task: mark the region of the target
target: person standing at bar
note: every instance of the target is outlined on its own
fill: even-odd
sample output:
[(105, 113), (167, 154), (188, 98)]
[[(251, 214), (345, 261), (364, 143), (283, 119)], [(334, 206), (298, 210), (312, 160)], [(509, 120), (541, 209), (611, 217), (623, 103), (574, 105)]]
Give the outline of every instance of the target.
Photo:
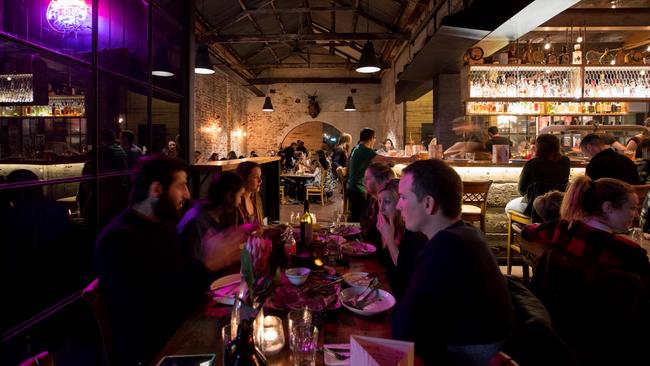
[(127, 157), (127, 166), (129, 170), (133, 169), (135, 163), (139, 157), (143, 155), (142, 150), (134, 143), (135, 139), (134, 133), (128, 130), (125, 130), (120, 133), (120, 144), (126, 153)]
[(366, 169), (372, 162), (387, 163), (391, 162), (396, 163), (407, 163), (414, 160), (416, 156), (408, 157), (391, 157), (379, 155), (373, 150), (376, 140), (376, 135), (374, 130), (370, 128), (364, 128), (360, 133), (360, 143), (353, 149), (349, 162), (349, 177), (346, 189), (347, 197), (349, 201), (350, 213), (349, 221), (354, 222), (358, 222), (362, 214), (367, 209), (367, 193), (364, 184), (364, 177)]
[(182, 161), (160, 155), (152, 155), (140, 159), (136, 164), (130, 206), (110, 223), (98, 237), (95, 249), (95, 262), (101, 293), (105, 300), (112, 331), (116, 365), (136, 365), (149, 363), (191, 310), (204, 298), (203, 289), (191, 276), (190, 264), (183, 255), (180, 247), (176, 241), (175, 229), (185, 202), (191, 197), (187, 185), (187, 167)]
[(512, 147), (513, 145), (512, 141), (507, 138), (500, 135), (497, 127), (492, 126), (487, 129), (488, 137), (489, 137), (485, 145), (486, 147), (486, 151), (491, 154), (493, 149), (493, 145), (507, 145)]
[(332, 159), (332, 168), (333, 172), (337, 177), (340, 174), (338, 170), (340, 168), (345, 168), (347, 167), (351, 149), (351, 135), (344, 132), (341, 136), (337, 145), (335, 148)]
[(241, 223), (257, 223), (259, 226), (263, 224), (264, 213), (262, 205), (262, 201), (259, 193), (261, 188), (262, 180), (262, 174), (261, 167), (258, 163), (247, 161), (239, 164), (236, 171), (239, 176), (244, 180), (244, 190), (245, 190), (240, 202), (240, 210), (242, 215), (243, 215)]
[(399, 185), (400, 198), (396, 208), (400, 211), (407, 230), (423, 233), (429, 240), (417, 256), (413, 273), (405, 293), (393, 311), (392, 332), (394, 338), (415, 342), (415, 353), (420, 356), (427, 365), (487, 365), (509, 337), (514, 323), (514, 311), (506, 282), (480, 231), (460, 218), (462, 202), (462, 180), (454, 169), (441, 160), (433, 159), (414, 162), (404, 169)]

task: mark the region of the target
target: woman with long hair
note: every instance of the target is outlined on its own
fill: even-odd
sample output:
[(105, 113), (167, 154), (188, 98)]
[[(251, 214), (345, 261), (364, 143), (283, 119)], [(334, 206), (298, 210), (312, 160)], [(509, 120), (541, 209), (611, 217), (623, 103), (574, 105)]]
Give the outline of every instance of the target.
[(515, 198), (506, 205), (505, 212), (512, 210), (527, 214), (531, 214), (532, 204), (536, 197), (553, 189), (563, 191), (568, 181), (570, 170), (570, 162), (569, 158), (561, 154), (559, 141), (556, 136), (549, 134), (540, 134), (536, 140), (535, 157), (525, 163), (519, 178), (518, 190), (522, 197)]
[(376, 151), (378, 154), (387, 155), (389, 151), (394, 150), (395, 150), (395, 147), (391, 139), (387, 138), (382, 142), (382, 147), (380, 148)]
[(335, 147), (332, 159), (332, 171), (338, 175), (337, 168), (347, 168), (347, 162), (350, 156), (352, 145), (351, 146), (352, 136), (347, 133), (343, 133), (339, 139), (337, 146)]
[(376, 162), (370, 164), (365, 171), (363, 182), (368, 198), (366, 207), (364, 207), (359, 220), (362, 231), (362, 235), (364, 239), (378, 247), (382, 247), (382, 240), (381, 235), (376, 226), (379, 211), (378, 194), (380, 190), (386, 183), (395, 178), (395, 174), (391, 165), (383, 163)]
[(239, 206), (242, 217), (243, 223), (256, 223), (262, 226), (264, 215), (260, 193), (262, 181), (262, 175), (261, 166), (257, 163), (248, 161), (239, 164), (236, 171), (243, 181), (244, 183), (244, 192), (241, 198)]
[(381, 234), (382, 242), (382, 248), (380, 255), (382, 265), (388, 269), (387, 274), (391, 288), (397, 299), (401, 298), (409, 283), (415, 263), (416, 256), (427, 241), (426, 236), (421, 233), (417, 233), (406, 230), (401, 214), (396, 208), (399, 197), (398, 187), (399, 179), (392, 179), (380, 188), (377, 196), (379, 205), (376, 227)]
[(239, 219), (239, 209), (238, 205), (244, 192), (242, 179), (234, 173), (230, 172), (214, 173), (206, 198), (193, 206), (183, 217), (177, 228), (178, 238), (184, 249), (192, 259), (202, 263), (207, 273), (204, 279), (209, 279), (208, 273), (216, 272), (238, 263), (241, 254), (239, 245), (244, 242), (251, 231), (255, 229), (255, 225), (242, 225)]
[(647, 295), (650, 288), (650, 265), (646, 251), (636, 243), (616, 233), (627, 233), (637, 213), (638, 198), (632, 186), (620, 180), (609, 178), (601, 178), (594, 181), (585, 175), (575, 179), (564, 196), (560, 210), (561, 219), (539, 224), (528, 225), (522, 232), (522, 238), (548, 247), (536, 267), (531, 283), (531, 288), (547, 307), (553, 319), (555, 328), (576, 354), (581, 364), (621, 364), (638, 363), (649, 364), (649, 356), (643, 350), (649, 339), (646, 331), (650, 324), (650, 300)]

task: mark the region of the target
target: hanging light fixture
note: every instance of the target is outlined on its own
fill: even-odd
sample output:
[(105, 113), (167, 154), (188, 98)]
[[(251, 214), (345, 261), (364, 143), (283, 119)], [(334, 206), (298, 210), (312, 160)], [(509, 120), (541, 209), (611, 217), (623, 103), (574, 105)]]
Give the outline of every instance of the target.
[(167, 50), (166, 46), (161, 45), (157, 48), (153, 66), (152, 75), (156, 76), (165, 77), (169, 77), (174, 76), (171, 65), (169, 61)]
[(196, 46), (195, 69), (195, 73), (200, 74), (211, 74), (215, 73), (212, 63), (211, 64), (208, 48), (205, 44), (199, 42)]
[(373, 43), (369, 39), (364, 46), (359, 61), (356, 71), (360, 73), (374, 73), (380, 71), (379, 63), (375, 54), (374, 47)]
[[(379, 63), (376, 56), (373, 43), (369, 39), (363, 47), (359, 61), (356, 71), (360, 73), (373, 73), (377, 72), (381, 70)], [(367, 26), (366, 33), (369, 33), (369, 21), (366, 22)], [(370, 6), (370, 1), (368, 1), (368, 13)]]
[[(269, 95), (268, 94), (265, 98), (265, 100), (263, 106), (262, 111), (267, 112), (273, 112), (274, 110), (271, 99)], [(270, 88), (269, 93), (275, 93), (275, 89), (271, 89)]]
[[(355, 111), (357, 110), (354, 103), (352, 94), (347, 97), (346, 103), (344, 109), (344, 111)], [(356, 91), (356, 89), (351, 89), (351, 94), (355, 93)]]

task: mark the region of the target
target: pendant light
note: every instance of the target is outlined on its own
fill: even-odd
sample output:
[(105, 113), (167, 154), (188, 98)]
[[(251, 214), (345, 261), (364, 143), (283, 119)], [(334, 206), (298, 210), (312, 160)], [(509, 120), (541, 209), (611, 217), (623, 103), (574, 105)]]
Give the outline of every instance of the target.
[(195, 69), (195, 73), (200, 74), (211, 74), (215, 73), (212, 63), (211, 64), (208, 48), (205, 44), (199, 42), (196, 46)]
[[(262, 111), (267, 112), (273, 112), (274, 110), (270, 96), (266, 95), (265, 100), (263, 106)], [(272, 89), (271, 88), (270, 93), (274, 93), (275, 91), (276, 90)]]
[(157, 46), (157, 48), (152, 71), (152, 75), (162, 77), (169, 77), (174, 76), (170, 62), (168, 57), (167, 48), (163, 45)]
[[(354, 96), (350, 95), (347, 98), (346, 105), (345, 103), (344, 111), (348, 111), (348, 112), (357, 110), (354, 104), (353, 97)], [(352, 88), (351, 93), (353, 93), (357, 90)]]
[[(377, 72), (381, 70), (379, 63), (376, 56), (373, 43), (368, 39), (362, 50), (358, 65), (356, 71), (360, 73), (373, 73)], [(369, 20), (366, 21), (367, 27), (366, 33), (369, 33)], [(368, 8), (367, 12), (369, 13), (370, 1), (368, 1)]]

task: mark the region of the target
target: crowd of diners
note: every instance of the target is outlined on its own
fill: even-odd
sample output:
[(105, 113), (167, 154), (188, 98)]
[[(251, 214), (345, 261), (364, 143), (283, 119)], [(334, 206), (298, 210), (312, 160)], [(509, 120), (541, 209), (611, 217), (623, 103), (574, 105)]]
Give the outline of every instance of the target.
[[(522, 238), (546, 247), (528, 288), (503, 275), (480, 229), (461, 220), (462, 180), (455, 170), (441, 159), (419, 160), (381, 155), (373, 150), (376, 140), (374, 130), (364, 129), (355, 148), (339, 144), (344, 159), (334, 159), (332, 163), (347, 167), (347, 188), (352, 220), (361, 222), (363, 239), (374, 244), (397, 302), (392, 312), (392, 337), (415, 342), (415, 354), (427, 365), (488, 365), (497, 352), (504, 351), (515, 356), (523, 364), (648, 364), (649, 356), (643, 351), (649, 337), (650, 309), (647, 293), (650, 282), (650, 265), (645, 249), (620, 234), (629, 229), (637, 215), (639, 200), (632, 185), (638, 181), (626, 181), (630, 161), (604, 145), (598, 136), (585, 136), (581, 148), (591, 159), (584, 176), (577, 177), (568, 185), (569, 161), (561, 154), (556, 136), (538, 135), (536, 155), (523, 168), (519, 190), (531, 203), (515, 202), (510, 206), (538, 214), (538, 220), (522, 230)], [(181, 161), (167, 156), (156, 155), (139, 158), (134, 172), (129, 207), (106, 227), (97, 240), (95, 257), (100, 287), (105, 298), (112, 329), (118, 365), (148, 363), (183, 320), (206, 298), (204, 294), (211, 281), (239, 262), (241, 243), (263, 222), (264, 212), (258, 192), (263, 178), (260, 166), (253, 162), (242, 162), (235, 171), (214, 174), (207, 194), (184, 213), (185, 204), (191, 199), (187, 184), (187, 168)], [(390, 163), (410, 162), (397, 180)], [(530, 189), (535, 184), (550, 190)]]

